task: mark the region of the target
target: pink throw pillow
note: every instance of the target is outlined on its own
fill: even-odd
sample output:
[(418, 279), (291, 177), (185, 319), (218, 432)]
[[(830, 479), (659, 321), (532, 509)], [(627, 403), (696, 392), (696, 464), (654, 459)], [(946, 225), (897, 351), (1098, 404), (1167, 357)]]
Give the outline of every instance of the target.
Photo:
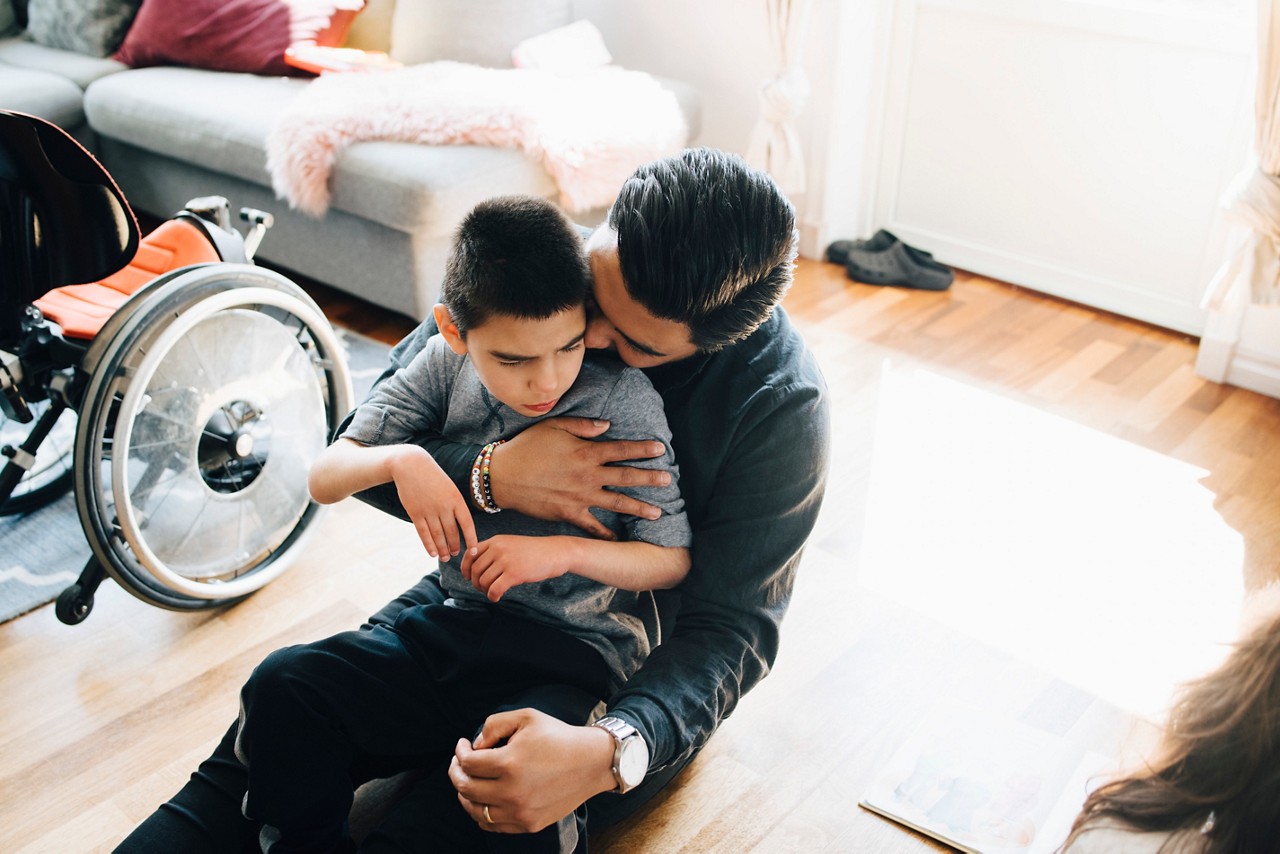
[(285, 75), (299, 72), (285, 63), (285, 51), (294, 44), (341, 45), (356, 15), (364, 6), (366, 0), (145, 0), (114, 58), (130, 66), (181, 65), (213, 70)]

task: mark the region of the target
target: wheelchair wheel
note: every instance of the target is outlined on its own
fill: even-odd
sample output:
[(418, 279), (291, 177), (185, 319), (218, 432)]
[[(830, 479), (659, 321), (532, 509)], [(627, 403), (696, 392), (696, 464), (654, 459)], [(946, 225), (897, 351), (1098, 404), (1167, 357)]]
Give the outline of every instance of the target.
[(171, 272), (137, 293), (100, 332), (81, 366), (89, 376), (76, 435), (76, 497), (80, 516), (93, 551), (109, 575), (142, 600), (177, 610), (196, 610), (228, 604), (252, 593), (285, 571), (322, 509), (310, 500), (306, 483), (309, 466), (351, 406), (352, 391), (340, 343), (318, 307), (300, 288), (278, 274), (252, 266), (220, 263)]
[[(76, 418), (75, 412), (64, 410), (48, 435), (41, 444), (33, 465), (22, 477), (7, 500), (0, 502), (0, 516), (15, 515), (33, 511), (57, 499), (71, 489), (73, 484), (73, 469), (72, 465)], [(23, 423), (12, 420), (0, 412), (0, 447), (19, 447), (31, 431), (35, 422)], [(36, 421), (49, 409), (50, 402), (46, 400), (29, 404)]]

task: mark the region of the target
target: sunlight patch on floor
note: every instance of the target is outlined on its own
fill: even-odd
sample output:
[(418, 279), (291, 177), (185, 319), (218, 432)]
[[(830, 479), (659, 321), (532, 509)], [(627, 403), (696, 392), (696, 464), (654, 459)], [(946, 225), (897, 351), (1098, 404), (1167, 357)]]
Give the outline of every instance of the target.
[(922, 369), (886, 364), (881, 384), (865, 532), (859, 564), (860, 583), (1038, 666), (1135, 713), (1154, 718), (1164, 710), (1176, 685), (1213, 667), (1226, 653), (1222, 643), (1234, 637), (1242, 596), (1243, 539), (1213, 510), (1213, 494), (1200, 484), (1205, 471), (1062, 418)]

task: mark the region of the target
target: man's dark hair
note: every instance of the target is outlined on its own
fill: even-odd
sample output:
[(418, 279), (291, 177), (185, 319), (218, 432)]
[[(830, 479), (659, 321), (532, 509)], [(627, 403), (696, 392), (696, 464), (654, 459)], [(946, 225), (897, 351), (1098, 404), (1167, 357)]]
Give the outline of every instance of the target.
[(462, 334), (482, 324), (493, 314), (540, 320), (584, 302), (590, 286), (590, 275), (580, 233), (560, 209), (548, 200), (531, 196), (503, 196), (480, 202), (463, 220), (456, 231), (443, 282), (441, 299)]
[(620, 268), (628, 293), (655, 316), (689, 325), (692, 343), (702, 351), (711, 353), (752, 334), (770, 315), (791, 284), (798, 241), (793, 206), (767, 174), (751, 168), (739, 157), (715, 149), (694, 149), (642, 166), (627, 180), (609, 213), (609, 225), (617, 233)]

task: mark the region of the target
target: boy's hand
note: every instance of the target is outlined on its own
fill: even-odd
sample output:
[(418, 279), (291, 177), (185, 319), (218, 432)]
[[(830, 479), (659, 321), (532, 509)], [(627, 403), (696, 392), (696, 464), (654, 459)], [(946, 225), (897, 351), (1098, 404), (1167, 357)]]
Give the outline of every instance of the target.
[(460, 553), (464, 545), (469, 551), (476, 543), (477, 539), (473, 522), (468, 505), (452, 481), (425, 451), (416, 448), (396, 457), (392, 464), (392, 477), (402, 504), (428, 553), (434, 558), (447, 558)]
[(462, 575), (492, 601), (497, 602), (508, 590), (517, 585), (557, 577), (567, 572), (566, 553), (562, 537), (537, 537), (510, 535), (498, 535), (484, 541), (464, 554), (461, 566)]

